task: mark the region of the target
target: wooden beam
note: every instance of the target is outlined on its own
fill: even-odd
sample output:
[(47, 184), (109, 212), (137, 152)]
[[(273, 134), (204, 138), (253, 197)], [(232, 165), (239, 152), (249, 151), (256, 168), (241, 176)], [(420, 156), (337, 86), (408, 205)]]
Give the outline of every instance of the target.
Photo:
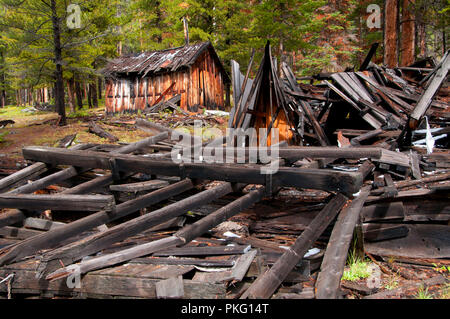
[(359, 219), (360, 214), (365, 201), (369, 195), (371, 186), (366, 186), (361, 191), (360, 195), (356, 198), (347, 206), (342, 210), (333, 229), (324, 257), (316, 283), (317, 292), (315, 296), (319, 299), (337, 299), (339, 296), (339, 288), (341, 279), (346, 261), (347, 255), (356, 225)]
[[(25, 147), (23, 153), (25, 158), (46, 162), (77, 166), (84, 166), (115, 170), (125, 172), (131, 172), (157, 173), (162, 175), (187, 177), (197, 179), (218, 180), (250, 184), (258, 184), (265, 185), (267, 176), (261, 174), (261, 169), (257, 167), (245, 167), (241, 165), (217, 164), (206, 164), (188, 163), (178, 164), (171, 161), (159, 161), (132, 155), (111, 154), (98, 152), (65, 150), (45, 147)], [(362, 184), (361, 174), (352, 172), (345, 172), (322, 169), (285, 168), (281, 167), (272, 177), (272, 184), (277, 187), (295, 187), (317, 189), (329, 191), (338, 191), (349, 195), (357, 192)], [(372, 149), (377, 155), (381, 151), (382, 156), (387, 151)], [(355, 149), (354, 154), (363, 150)], [(110, 163), (114, 159), (114, 166)], [(336, 152), (340, 153), (336, 147)]]
[(110, 152), (113, 154), (128, 154), (141, 149), (149, 145), (155, 144), (168, 138), (170, 133), (166, 132), (162, 132), (158, 134), (128, 145), (122, 147), (117, 150)]
[(109, 141), (113, 143), (118, 141), (119, 140), (117, 137), (106, 131), (97, 124), (95, 122), (91, 121), (89, 124), (89, 132), (94, 134), (102, 138), (108, 139)]
[(110, 211), (114, 210), (115, 206), (114, 196), (110, 195), (41, 195), (19, 194), (0, 194), (0, 208), (14, 208), (32, 210), (43, 210), (50, 209), (48, 210), (79, 211), (96, 211), (101, 210)]
[(1, 179), (0, 182), (0, 193), (4, 192), (12, 188), (21, 183), (25, 183), (29, 180), (38, 176), (46, 171), (47, 171), (47, 165), (43, 163), (37, 162), (19, 171)]
[(337, 194), (316, 217), (297, 239), (295, 243), (279, 258), (273, 266), (259, 277), (242, 296), (241, 299), (250, 298), (268, 298), (273, 294), (289, 273), (303, 258), (304, 255), (326, 228), (333, 220), (347, 201), (347, 197), (341, 194)]

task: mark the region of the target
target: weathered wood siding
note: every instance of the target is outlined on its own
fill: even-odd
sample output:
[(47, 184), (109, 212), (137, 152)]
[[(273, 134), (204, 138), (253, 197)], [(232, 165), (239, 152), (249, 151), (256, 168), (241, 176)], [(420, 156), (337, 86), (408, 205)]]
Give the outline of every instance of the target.
[(224, 78), (221, 70), (208, 50), (200, 55), (197, 60), (191, 67), (175, 72), (155, 74), (148, 75), (143, 78), (137, 75), (119, 78), (120, 79), (107, 79), (106, 84), (106, 99), (105, 101), (107, 113), (130, 112), (134, 112), (145, 109), (145, 107), (154, 105), (160, 96), (175, 83), (171, 89), (165, 94), (165, 101), (176, 95), (181, 94), (181, 99), (180, 106), (185, 110), (196, 111), (198, 106), (203, 106), (209, 109), (225, 109), (225, 91)]

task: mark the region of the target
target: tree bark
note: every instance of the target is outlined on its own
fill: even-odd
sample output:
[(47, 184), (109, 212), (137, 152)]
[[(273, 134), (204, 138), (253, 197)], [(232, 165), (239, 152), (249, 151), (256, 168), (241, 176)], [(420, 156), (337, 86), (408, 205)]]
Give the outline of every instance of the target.
[(398, 0), (385, 0), (385, 8), (384, 21), (385, 25), (384, 36), (384, 64), (391, 68), (396, 67), (398, 64), (397, 36), (397, 22)]
[(81, 86), (79, 81), (75, 81), (75, 91), (77, 103), (78, 109), (80, 109), (81, 110), (83, 106), (83, 98), (82, 93)]
[(75, 102), (74, 85), (74, 81), (72, 77), (71, 79), (67, 81), (68, 96), (68, 100), (71, 112), (75, 112)]
[(62, 53), (61, 40), (60, 19), (57, 14), (56, 7), (56, 0), (51, 0), (50, 2), (52, 14), (53, 33), (54, 49), (54, 55), (56, 67), (55, 74), (55, 98), (56, 110), (60, 117), (59, 126), (66, 126), (66, 117), (64, 95), (63, 71), (62, 64)]
[(410, 65), (414, 63), (415, 53), (415, 21), (413, 13), (413, 7), (415, 0), (403, 0), (402, 5), (402, 24), (401, 47), (401, 66), (406, 66)]

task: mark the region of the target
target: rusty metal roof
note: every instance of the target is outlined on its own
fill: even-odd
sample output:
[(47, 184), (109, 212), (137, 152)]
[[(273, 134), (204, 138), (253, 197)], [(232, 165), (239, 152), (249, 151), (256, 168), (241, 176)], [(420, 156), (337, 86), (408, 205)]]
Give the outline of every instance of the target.
[(158, 51), (145, 52), (137, 54), (128, 55), (117, 58), (109, 62), (107, 66), (103, 69), (103, 73), (107, 76), (112, 76), (114, 77), (120, 74), (124, 74), (135, 73), (143, 77), (149, 74), (163, 72), (174, 72), (184, 67), (187, 67), (193, 64), (204, 50), (210, 49), (222, 69), (226, 75), (226, 73), (211, 43), (209, 42), (203, 42), (195, 44)]

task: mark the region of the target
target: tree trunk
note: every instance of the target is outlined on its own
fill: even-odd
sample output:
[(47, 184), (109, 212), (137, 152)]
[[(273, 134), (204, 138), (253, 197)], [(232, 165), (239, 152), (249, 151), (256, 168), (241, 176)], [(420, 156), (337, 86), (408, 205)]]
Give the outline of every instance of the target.
[(92, 95), (91, 84), (89, 83), (86, 85), (85, 85), (87, 92), (88, 107), (91, 108), (92, 108), (93, 104), (92, 106)]
[(98, 78), (98, 99), (101, 100), (102, 98), (102, 79), (100, 78)]
[(74, 113), (75, 111), (75, 101), (74, 86), (74, 82), (73, 78), (72, 78), (67, 81), (68, 96), (68, 100), (71, 112)]
[(50, 1), (52, 13), (53, 32), (54, 50), (56, 68), (55, 75), (55, 99), (56, 109), (61, 118), (59, 122), (59, 126), (66, 126), (66, 117), (64, 95), (63, 71), (62, 64), (62, 51), (60, 35), (61, 35), (60, 24), (60, 19), (57, 14), (56, 7), (56, 0), (52, 0)]
[(398, 66), (398, 61), (397, 38), (397, 22), (398, 0), (385, 0), (385, 13), (384, 17), (385, 21), (384, 40), (384, 64), (387, 66), (392, 68)]
[(75, 92), (77, 103), (78, 109), (80, 109), (81, 110), (83, 106), (83, 99), (81, 86), (79, 81), (75, 81)]
[(402, 7), (402, 25), (401, 48), (401, 65), (406, 66), (410, 65), (414, 63), (415, 47), (415, 21), (413, 13), (413, 6), (415, 0), (403, 0)]

